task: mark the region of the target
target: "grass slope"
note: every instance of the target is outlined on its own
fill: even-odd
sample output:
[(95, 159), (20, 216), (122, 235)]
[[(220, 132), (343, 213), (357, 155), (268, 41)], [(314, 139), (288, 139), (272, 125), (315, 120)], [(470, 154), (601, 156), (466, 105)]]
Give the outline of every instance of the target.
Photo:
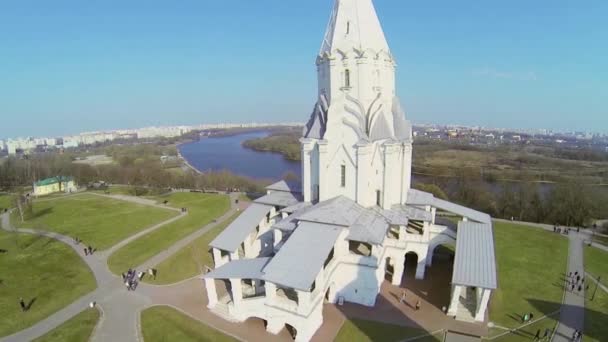
[[(334, 341), (337, 342), (369, 341), (380, 342), (396, 342), (408, 338), (428, 334), (426, 331), (419, 329), (365, 320), (354, 319), (345, 321)], [(428, 336), (415, 340), (422, 342), (440, 341), (437, 337)]]
[(176, 242), (219, 217), (230, 209), (229, 197), (225, 195), (219, 195), (195, 193), (175, 193), (161, 198), (168, 200), (170, 205), (180, 208), (185, 206), (190, 211), (188, 215), (155, 231), (141, 237), (124, 246), (109, 257), (108, 264), (111, 271), (116, 274), (120, 274), (129, 268), (136, 267), (157, 254), (168, 248)]
[(585, 246), (584, 255), (584, 263), (585, 271), (589, 273), (595, 277), (602, 277), (602, 284), (608, 284), (608, 252), (603, 251), (593, 247)]
[(595, 284), (591, 280), (587, 279), (587, 281), (591, 284), (589, 293), (586, 293), (585, 314), (584, 341), (588, 341), (599, 342), (606, 341), (606, 337), (608, 337), (608, 316), (608, 293), (604, 292), (601, 288), (597, 290), (593, 301), (590, 301), (591, 296), (595, 288)]
[(211, 253), (209, 251), (209, 243), (235, 219), (241, 214), (237, 213), (227, 220), (217, 225), (209, 231), (172, 256), (155, 267), (158, 271), (156, 280), (147, 277), (143, 280), (148, 283), (162, 285), (175, 283), (201, 274), (203, 265), (213, 267), (213, 261)]
[(100, 313), (98, 309), (93, 308), (89, 308), (80, 313), (44, 335), (32, 341), (35, 342), (83, 342), (88, 341), (100, 317)]
[(69, 236), (80, 238), (84, 243), (100, 250), (106, 249), (134, 234), (144, 229), (177, 215), (176, 212), (129, 202), (87, 194), (83, 194), (50, 201), (33, 202), (33, 217), (22, 224), (15, 213), (14, 217), (14, 226), (25, 227), (54, 231)]
[(13, 196), (9, 194), (0, 194), (0, 212), (4, 211), (4, 209), (8, 209), (12, 207), (13, 207)]
[(147, 342), (155, 342), (174, 341), (187, 342), (191, 341), (204, 342), (231, 342), (237, 340), (185, 315), (178, 311), (170, 307), (162, 306), (157, 306), (142, 311), (141, 316), (141, 326), (144, 339)]
[[(93, 274), (79, 256), (68, 246), (58, 241), (46, 238), (23, 234), (17, 234), (0, 231), (0, 249), (6, 249), (6, 253), (0, 254), (0, 278), (3, 282), (0, 286), (0, 336), (4, 336), (26, 328), (68, 305), (83, 295), (94, 290), (96, 286)], [(27, 302), (35, 299), (29, 311), (21, 312), (19, 301), (20, 296)]]
[[(499, 289), (494, 292), (490, 307), (490, 320), (501, 326), (512, 328), (521, 325), (520, 316), (531, 311), (537, 318), (560, 309), (563, 293), (561, 282), (561, 277), (566, 270), (568, 251), (568, 240), (558, 235), (534, 228), (508, 223), (494, 222), (494, 230), (498, 273)], [(549, 326), (552, 319), (548, 319)]]

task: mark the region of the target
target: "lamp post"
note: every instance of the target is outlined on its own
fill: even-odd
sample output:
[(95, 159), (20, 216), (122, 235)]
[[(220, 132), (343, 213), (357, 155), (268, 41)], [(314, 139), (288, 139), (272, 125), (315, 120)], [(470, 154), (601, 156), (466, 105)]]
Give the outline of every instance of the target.
[(601, 276), (598, 276), (596, 283), (596, 287), (594, 291), (590, 300), (591, 301), (593, 301), (598, 288), (601, 280)]

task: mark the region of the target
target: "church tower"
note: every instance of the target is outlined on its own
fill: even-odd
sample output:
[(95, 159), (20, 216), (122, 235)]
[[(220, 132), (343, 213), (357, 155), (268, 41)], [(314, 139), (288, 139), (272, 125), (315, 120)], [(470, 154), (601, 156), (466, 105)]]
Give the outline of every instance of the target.
[(315, 202), (323, 201), (342, 195), (350, 198), (365, 207), (379, 206), (388, 209), (396, 204), (404, 204), (411, 182), (412, 140), (411, 124), (406, 119), (395, 91), (395, 63), (371, 0), (335, 0), (334, 8), (316, 61), (318, 78), (318, 98), (309, 121), (304, 129), (301, 141), (302, 157), (302, 189), (305, 201)]

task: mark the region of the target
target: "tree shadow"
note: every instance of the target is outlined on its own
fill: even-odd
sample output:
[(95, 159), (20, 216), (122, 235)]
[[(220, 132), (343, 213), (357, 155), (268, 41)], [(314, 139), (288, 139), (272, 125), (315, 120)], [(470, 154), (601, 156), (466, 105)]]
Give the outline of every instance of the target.
[(53, 211), (53, 207), (47, 207), (39, 210), (35, 210), (29, 218), (29, 220), (36, 219), (40, 217), (45, 216), (52, 213)]
[(36, 297), (32, 298), (29, 302), (29, 303), (26, 304), (25, 309), (27, 311), (29, 311), (35, 302), (36, 302), (37, 298), (38, 297)]
[[(591, 322), (608, 322), (608, 314), (587, 308), (565, 304), (566, 305), (561, 305), (562, 314), (560, 317), (560, 324), (564, 325), (572, 329), (576, 329), (582, 331), (586, 337), (600, 341), (605, 340), (606, 336), (600, 336), (601, 332), (595, 331), (584, 331), (584, 324), (585, 320), (589, 320)], [(526, 299), (535, 309), (546, 315), (551, 314), (547, 308), (555, 307), (556, 305), (560, 305), (560, 303), (544, 301), (545, 300), (530, 299)], [(561, 336), (569, 340), (573, 336)], [(571, 312), (568, 314), (564, 314), (564, 312)]]

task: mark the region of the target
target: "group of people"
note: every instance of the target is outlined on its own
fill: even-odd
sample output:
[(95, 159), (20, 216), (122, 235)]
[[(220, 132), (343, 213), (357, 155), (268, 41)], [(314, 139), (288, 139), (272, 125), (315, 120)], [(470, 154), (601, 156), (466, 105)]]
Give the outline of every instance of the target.
[(576, 330), (573, 332), (572, 339), (573, 342), (578, 342), (582, 341), (583, 333), (579, 330), (574, 329)]
[(184, 207), (182, 207), (181, 210), (182, 213), (184, 213), (188, 211), (188, 209)]
[(143, 272), (138, 273), (133, 269), (129, 269), (126, 274), (124, 273), (122, 274), (122, 278), (125, 285), (128, 291), (135, 291), (141, 278), (143, 278)]
[[(88, 245), (83, 248), (85, 256), (92, 255), (97, 250), (94, 248), (90, 245)], [(76, 237), (74, 238), (74, 242), (77, 246), (78, 245), (83, 241), (80, 238)]]
[[(403, 290), (401, 295), (400, 302), (401, 303), (406, 303), (407, 305), (406, 298), (406, 292), (407, 291)], [(417, 311), (420, 310), (421, 306), (421, 301), (418, 299), (416, 303), (414, 308), (416, 312)]]
[(548, 328), (546, 328), (542, 337), (540, 335), (542, 330), (538, 329), (535, 336), (534, 337), (533, 341), (543, 341), (548, 340), (551, 338), (551, 334), (552, 330)]
[[(585, 285), (585, 280), (582, 274), (581, 273), (580, 275), (578, 271), (575, 271), (574, 274), (571, 272), (569, 272), (567, 282), (568, 280), (569, 288), (570, 292), (574, 292), (576, 289), (580, 293)], [(588, 290), (589, 286), (587, 285), (588, 286), (584, 290)]]
[[(563, 228), (559, 227), (558, 225), (554, 225), (553, 230), (556, 233), (562, 234), (563, 233), (564, 235), (568, 235), (571, 229), (567, 227)], [(580, 227), (578, 227), (577, 229), (576, 227), (576, 232), (579, 233), (580, 233)]]
[[(128, 291), (134, 291), (136, 288), (140, 280), (142, 280), (146, 273), (142, 271), (138, 272), (134, 269), (129, 269), (126, 273), (122, 273), (122, 278)], [(147, 271), (148, 275), (156, 280), (157, 270), (153, 268), (149, 268)]]

